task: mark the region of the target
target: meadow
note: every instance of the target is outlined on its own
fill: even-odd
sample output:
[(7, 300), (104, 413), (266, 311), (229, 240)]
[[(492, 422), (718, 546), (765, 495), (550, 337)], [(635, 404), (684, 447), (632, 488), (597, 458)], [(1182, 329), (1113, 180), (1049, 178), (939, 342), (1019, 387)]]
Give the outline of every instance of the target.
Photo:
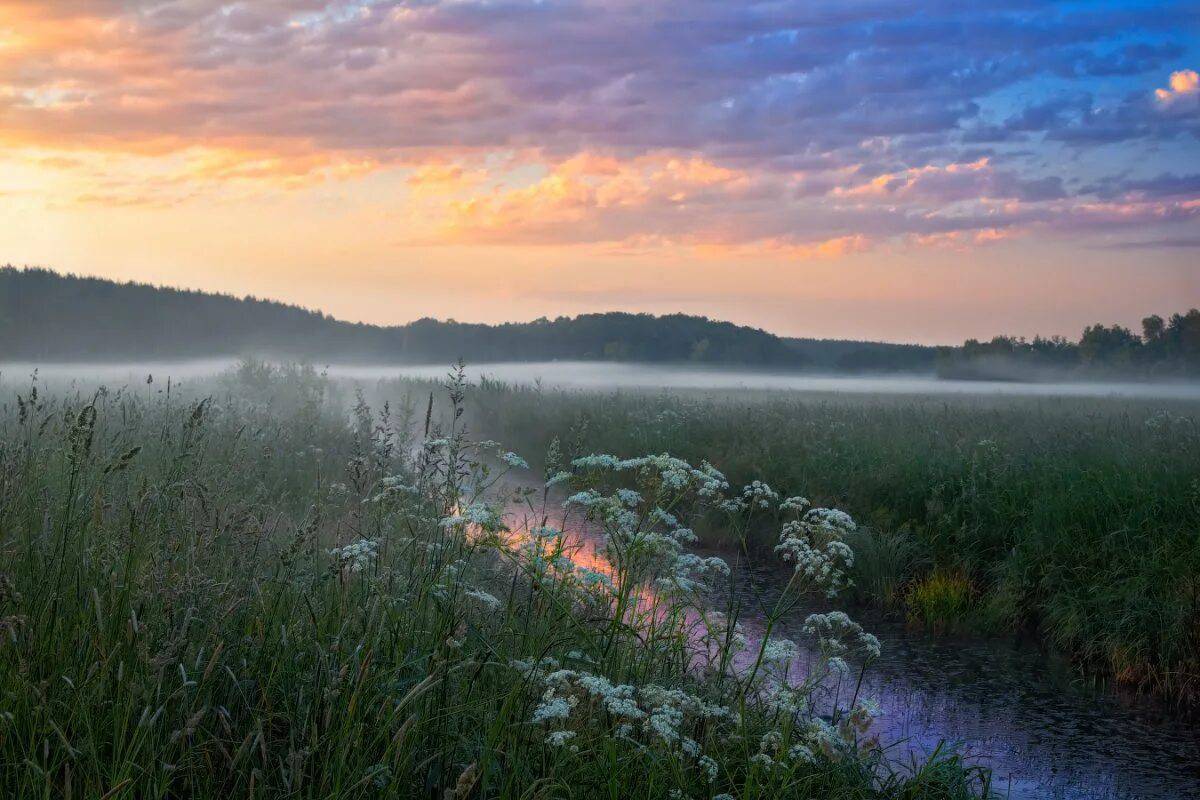
[[(492, 386), (472, 391), (454, 378), (426, 404), (427, 386), (381, 387), (408, 399), (392, 406), (354, 394), (311, 370), (248, 364), (211, 382), (49, 389), (35, 380), (0, 384), (0, 797), (970, 798), (987, 794), (987, 775), (945, 749), (922, 763), (892, 764), (871, 735), (872, 703), (856, 696), (819, 704), (829, 680), (867, 668), (879, 643), (843, 613), (811, 616), (804, 626), (819, 657), (801, 671), (795, 643), (768, 636), (749, 643), (736, 624), (738, 565), (691, 551), (691, 520), (720, 524), (746, 548), (762, 526), (786, 531), (791, 578), (771, 614), (784, 615), (808, 592), (834, 593), (843, 585), (856, 525), (845, 514), (752, 484), (732, 486), (714, 465), (739, 448), (721, 445), (727, 432), (753, 433), (755, 424), (726, 416), (707, 438), (723, 452), (682, 461), (632, 450), (696, 452), (697, 408), (665, 399), (530, 395), (530, 391)], [(570, 495), (567, 509), (604, 533), (601, 564), (575, 561), (557, 492)], [(636, 421), (626, 438), (610, 442), (635, 458), (577, 457), (566, 437), (553, 447), (554, 430), (579, 439), (579, 450), (616, 435), (608, 426)], [(523, 456), (474, 435), (505, 426), (537, 448), (548, 471), (530, 470)], [(751, 442), (738, 442), (743, 458), (730, 458), (734, 474), (756, 467)], [(863, 476), (847, 473), (846, 499), (860, 497)], [(710, 611), (711, 597), (728, 596), (723, 615)], [(804, 472), (814, 497), (828, 484)], [(819, 445), (842, 447), (832, 428)], [(767, 471), (788, 462), (778, 457), (760, 464)]]
[[(935, 631), (1031, 632), (1072, 656), (1085, 670), (1193, 707), (1200, 698), (1200, 404), (1188, 400), (1071, 397), (842, 395), (767, 391), (572, 391), (484, 380), (471, 413), (472, 424), (531, 453), (543, 452), (555, 439), (570, 454), (667, 452), (685, 459), (707, 458), (720, 465), (735, 485), (759, 478), (781, 492), (803, 494), (815, 504), (844, 508), (863, 524), (851, 539), (856, 555), (848, 598), (881, 607)], [(727, 547), (734, 544), (720, 518), (696, 529), (706, 543)], [(759, 526), (748, 535), (748, 544), (769, 551), (779, 535), (771, 526)], [(420, 393), (424, 389), (399, 383), (388, 391)]]

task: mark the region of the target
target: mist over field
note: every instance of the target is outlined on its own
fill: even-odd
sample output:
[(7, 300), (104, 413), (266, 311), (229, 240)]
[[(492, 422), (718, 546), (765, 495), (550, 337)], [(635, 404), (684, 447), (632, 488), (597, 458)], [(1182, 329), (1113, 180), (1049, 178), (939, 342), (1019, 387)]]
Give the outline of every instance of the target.
[[(1176, 383), (1200, 378), (1200, 310), (1143, 317), (1140, 332), (1118, 324), (1088, 324), (1077, 338), (997, 335), (986, 341), (969, 339), (960, 346), (933, 346), (890, 342), (785, 337), (762, 329), (694, 315), (609, 312), (493, 325), (427, 318), (392, 326), (349, 323), (313, 310), (253, 297), (238, 297), (9, 267), (0, 269), (0, 362), (55, 364), (93, 363), (107, 371), (123, 363), (189, 363), (180, 369), (202, 368), (205, 359), (225, 363), (244, 357), (334, 365), (348, 373), (391, 369), (438, 368), (460, 360), (514, 375), (513, 380), (540, 378), (582, 385), (641, 385), (648, 381), (637, 374), (663, 367), (664, 380), (681, 385), (805, 387), (795, 376), (897, 375), (915, 379), (893, 382), (897, 391), (911, 391), (932, 375), (952, 382), (938, 391), (960, 391), (959, 380), (979, 381), (981, 391), (1008, 391), (995, 383)], [(870, 382), (846, 382), (845, 390), (869, 389)], [(749, 377), (727, 377), (722, 371), (755, 373)], [(1081, 393), (1129, 390), (1104, 386)]]
[[(1036, 381), (956, 380), (927, 375), (851, 375), (798, 373), (715, 367), (702, 368), (663, 364), (558, 361), (466, 364), (466, 375), (476, 381), (482, 378), (506, 383), (571, 389), (659, 391), (684, 390), (894, 395), (980, 395), (1066, 397), (1115, 397), (1180, 400), (1200, 400), (1200, 381), (1179, 379), (1172, 381)], [(237, 366), (238, 360), (217, 358), (167, 362), (111, 363), (66, 363), (0, 362), (0, 378), (11, 385), (20, 383), (36, 371), (41, 379), (57, 384), (76, 382), (82, 385), (106, 383), (112, 385), (136, 384), (150, 377), (162, 384), (169, 378), (177, 382), (209, 378)], [(420, 365), (316, 364), (312, 366), (333, 378), (368, 384), (400, 378), (443, 380), (452, 365)]]

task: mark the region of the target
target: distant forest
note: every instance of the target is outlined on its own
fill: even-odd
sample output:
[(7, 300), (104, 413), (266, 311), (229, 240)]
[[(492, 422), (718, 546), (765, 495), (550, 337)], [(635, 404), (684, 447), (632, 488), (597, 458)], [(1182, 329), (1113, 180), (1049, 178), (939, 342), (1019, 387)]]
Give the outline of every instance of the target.
[(1127, 376), (1168, 377), (1200, 374), (1200, 311), (1144, 319), (1141, 335), (1119, 326), (1092, 325), (1074, 342), (1061, 337), (1027, 339), (1001, 335), (988, 342), (969, 340), (960, 348), (843, 340), (784, 338), (759, 329), (683, 314), (661, 316), (614, 312), (491, 325), (424, 319), (394, 327), (343, 322), (316, 311), (272, 301), (63, 274), (43, 269), (0, 267), (0, 361), (44, 362), (154, 360), (254, 356), (332, 363), (418, 364), (445, 363), (461, 358), (476, 363), (505, 361), (594, 360), (681, 363), (836, 372), (909, 372), (973, 379), (1022, 379)]
[(47, 270), (0, 267), (0, 361), (110, 361), (255, 355), (343, 363), (447, 363), (461, 357), (472, 362), (563, 360), (609, 360), (733, 365), (795, 369), (806, 364), (803, 350), (769, 332), (695, 316), (610, 313), (492, 325), (421, 319), (405, 325), (389, 327), (344, 322), (315, 311), (271, 301), (60, 274)]
[(1200, 310), (1194, 308), (1182, 314), (1173, 314), (1168, 320), (1156, 314), (1143, 318), (1141, 334), (1120, 325), (1097, 324), (1085, 327), (1078, 342), (1059, 337), (1026, 339), (1021, 337), (998, 336), (986, 342), (970, 339), (960, 348), (946, 348), (938, 355), (938, 374), (949, 378), (1021, 380), (1067, 376), (1094, 378), (1130, 376), (1149, 378), (1168, 378), (1200, 375)]

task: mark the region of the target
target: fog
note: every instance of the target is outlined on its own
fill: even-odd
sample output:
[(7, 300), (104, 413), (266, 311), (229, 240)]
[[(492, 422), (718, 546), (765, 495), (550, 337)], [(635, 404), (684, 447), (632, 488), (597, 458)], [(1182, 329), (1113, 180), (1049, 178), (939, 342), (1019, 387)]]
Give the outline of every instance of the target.
[[(547, 387), (588, 390), (659, 390), (663, 389), (712, 390), (763, 390), (858, 394), (1110, 397), (1200, 400), (1200, 382), (1031, 382), (940, 379), (931, 375), (836, 375), (621, 363), (564, 361), (560, 362), (522, 362), (467, 365), (470, 380), (486, 377), (507, 383), (540, 384)], [(112, 386), (143, 383), (152, 375), (155, 383), (189, 381), (214, 376), (237, 365), (235, 359), (212, 359), (175, 362), (37, 364), (20, 362), (0, 363), (0, 380), (9, 385), (27, 382), (36, 369), (39, 379), (56, 385), (64, 382), (103, 383)], [(332, 365), (320, 366), (330, 377), (371, 382), (405, 377), (436, 380), (447, 375), (449, 365)]]

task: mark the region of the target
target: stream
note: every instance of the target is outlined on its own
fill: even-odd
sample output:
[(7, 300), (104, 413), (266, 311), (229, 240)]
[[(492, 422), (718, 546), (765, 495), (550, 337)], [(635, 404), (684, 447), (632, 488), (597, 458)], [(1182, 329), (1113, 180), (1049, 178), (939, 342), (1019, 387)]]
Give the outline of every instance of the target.
[[(1150, 698), (1123, 693), (1109, 686), (1087, 682), (1062, 658), (1029, 641), (1006, 638), (937, 636), (910, 629), (906, 624), (870, 610), (855, 609), (850, 614), (882, 642), (882, 656), (868, 665), (859, 688), (857, 671), (846, 677), (844, 687), (830, 687), (844, 699), (855, 692), (878, 702), (883, 711), (873, 728), (894, 763), (909, 764), (933, 753), (940, 745), (956, 747), (971, 764), (991, 769), (994, 795), (1015, 800), (1181, 800), (1200, 797), (1200, 724), (1189, 721)], [(754, 651), (761, 640), (766, 610), (773, 606), (787, 582), (789, 573), (776, 562), (760, 558), (753, 567), (739, 566), (734, 593), (741, 606), (740, 621)], [(572, 558), (585, 566), (603, 568), (599, 532), (571, 518), (564, 527), (577, 552)], [(790, 638), (803, 648), (807, 638), (800, 628), (808, 614), (831, 609), (803, 603), (775, 625), (772, 635)], [(732, 564), (731, 553), (708, 549), (701, 554), (723, 556)], [(799, 667), (816, 653), (802, 650)]]
[[(929, 754), (942, 742), (959, 746), (972, 763), (988, 767), (993, 771), (993, 788), (1001, 797), (1073, 800), (1180, 800), (1200, 797), (1200, 724), (1186, 720), (1155, 701), (1084, 681), (1068, 662), (1031, 642), (999, 638), (936, 636), (912, 630), (903, 623), (869, 611), (853, 610), (850, 614), (882, 641), (882, 655), (867, 668), (860, 693), (879, 702), (883, 710), (875, 729), (894, 759), (907, 763), (909, 756)], [(743, 624), (751, 638), (762, 630), (764, 604), (773, 604), (788, 576), (775, 568), (742, 573), (744, 581), (735, 591), (744, 607)], [(801, 623), (815, 608), (800, 608), (776, 626), (774, 633), (804, 644)]]

